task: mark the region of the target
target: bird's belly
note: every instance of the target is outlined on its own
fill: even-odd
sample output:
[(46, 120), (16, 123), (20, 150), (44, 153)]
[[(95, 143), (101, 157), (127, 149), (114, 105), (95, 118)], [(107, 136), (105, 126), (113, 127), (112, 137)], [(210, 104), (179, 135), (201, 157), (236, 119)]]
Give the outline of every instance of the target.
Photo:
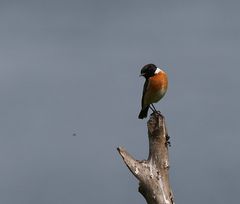
[(165, 95), (166, 91), (165, 89), (161, 89), (157, 91), (154, 91), (154, 93), (149, 92), (148, 96), (145, 97), (145, 104), (149, 104), (158, 102), (161, 98)]

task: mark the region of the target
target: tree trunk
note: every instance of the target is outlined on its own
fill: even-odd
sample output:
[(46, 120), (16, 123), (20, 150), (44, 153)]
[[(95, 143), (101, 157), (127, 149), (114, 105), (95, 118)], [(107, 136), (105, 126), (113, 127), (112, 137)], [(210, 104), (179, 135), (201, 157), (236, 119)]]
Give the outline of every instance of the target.
[(124, 148), (118, 147), (117, 149), (119, 153), (122, 157), (125, 163), (134, 176), (139, 180), (139, 192), (143, 195), (146, 200), (148, 204), (174, 204), (173, 194), (170, 186), (168, 170), (169, 170), (168, 148), (169, 144), (169, 138), (166, 127), (164, 116), (155, 113), (151, 114), (150, 118), (147, 124), (148, 128), (149, 148), (149, 155), (147, 160), (139, 161), (134, 159)]

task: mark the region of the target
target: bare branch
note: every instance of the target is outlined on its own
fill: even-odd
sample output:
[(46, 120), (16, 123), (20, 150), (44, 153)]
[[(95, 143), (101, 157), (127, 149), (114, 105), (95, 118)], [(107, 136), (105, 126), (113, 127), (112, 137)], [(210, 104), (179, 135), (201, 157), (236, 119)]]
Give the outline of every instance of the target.
[(169, 168), (168, 151), (169, 137), (168, 135), (164, 117), (160, 114), (155, 114), (157, 113), (151, 115), (149, 120), (147, 124), (148, 129), (149, 147), (149, 153), (148, 160), (139, 161), (133, 158), (125, 149), (121, 147), (117, 148), (118, 152), (119, 152), (128, 168), (139, 181), (139, 192), (143, 195), (146, 200), (148, 204), (174, 204), (173, 198), (173, 194), (170, 185), (168, 172)]

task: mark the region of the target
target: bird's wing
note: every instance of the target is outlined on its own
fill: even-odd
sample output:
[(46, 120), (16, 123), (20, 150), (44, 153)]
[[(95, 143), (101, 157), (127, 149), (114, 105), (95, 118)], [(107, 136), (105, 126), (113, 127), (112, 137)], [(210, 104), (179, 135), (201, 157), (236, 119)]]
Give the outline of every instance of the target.
[(142, 108), (144, 108), (144, 99), (146, 92), (149, 82), (149, 80), (146, 80), (144, 84), (142, 96), (142, 101), (141, 105), (142, 103)]

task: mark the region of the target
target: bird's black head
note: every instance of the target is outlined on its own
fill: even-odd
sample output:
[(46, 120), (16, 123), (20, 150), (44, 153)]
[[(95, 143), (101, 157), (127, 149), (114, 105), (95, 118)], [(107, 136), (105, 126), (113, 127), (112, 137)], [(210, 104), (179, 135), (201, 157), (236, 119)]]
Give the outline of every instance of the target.
[(141, 69), (141, 73), (140, 76), (143, 76), (147, 79), (150, 77), (154, 76), (154, 74), (157, 68), (156, 65), (152, 64), (148, 64), (146, 65)]

